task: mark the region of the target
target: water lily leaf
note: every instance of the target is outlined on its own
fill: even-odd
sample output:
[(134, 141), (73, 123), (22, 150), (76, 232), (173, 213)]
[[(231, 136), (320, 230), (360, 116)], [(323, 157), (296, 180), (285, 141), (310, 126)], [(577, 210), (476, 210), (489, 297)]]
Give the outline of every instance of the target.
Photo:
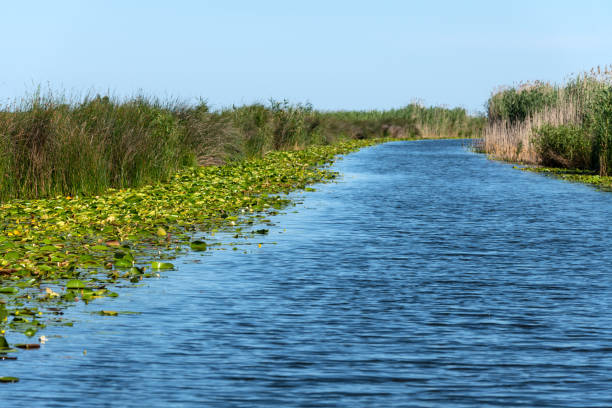
[(143, 267), (139, 267), (133, 266), (135, 267), (131, 267), (129, 271), (132, 274), (142, 274), (144, 273), (144, 269)]
[(114, 257), (116, 260), (119, 259), (125, 259), (131, 261), (135, 260), (134, 259), (132, 254), (128, 252), (127, 252), (117, 251), (119, 252), (115, 252)]
[(24, 331), (24, 333), (26, 336), (31, 337), (35, 335), (38, 329), (31, 327)]
[(160, 227), (159, 227), (156, 232), (156, 235), (160, 237), (166, 237), (167, 233), (167, 232), (164, 228)]
[(255, 230), (254, 233), (258, 234), (265, 235), (269, 233), (269, 230), (267, 229), (257, 229), (259, 230)]
[(15, 377), (10, 377), (6, 376), (4, 377), (0, 377), (0, 383), (14, 383), (19, 382), (19, 378)]
[(18, 287), (23, 288), (30, 287), (36, 284), (37, 281), (34, 279), (30, 279), (26, 281), (18, 282), (17, 285)]
[(5, 337), (4, 336), (0, 336), (0, 349), (5, 349), (9, 348), (9, 345)]
[(76, 295), (72, 292), (68, 291), (68, 292), (62, 295), (62, 299), (66, 301), (73, 301), (76, 299)]
[(58, 248), (52, 245), (47, 245), (40, 247), (40, 251), (45, 252), (54, 252), (59, 250)]
[(173, 269), (174, 267), (175, 266), (171, 263), (167, 263), (163, 262), (153, 261), (151, 264), (152, 269)]
[(118, 312), (117, 311), (107, 310), (103, 310), (99, 312), (100, 315), (109, 316), (117, 316), (118, 314)]
[(109, 247), (105, 245), (95, 245), (89, 248), (96, 251), (104, 251), (109, 250)]
[(16, 294), (19, 292), (18, 288), (12, 287), (1, 287), (0, 289), (0, 293), (7, 294)]
[(69, 289), (82, 289), (86, 287), (85, 282), (82, 281), (77, 279), (71, 279), (73, 280), (69, 280), (66, 284), (66, 288)]
[(194, 240), (196, 241), (192, 241), (190, 244), (191, 249), (195, 251), (204, 251), (207, 249), (207, 245), (206, 242), (199, 240)]
[(133, 265), (133, 261), (129, 259), (125, 258), (121, 258), (123, 259), (116, 259), (114, 262), (114, 266), (118, 268), (131, 268)]
[(20, 254), (14, 251), (13, 251), (6, 253), (2, 258), (8, 261), (15, 261), (21, 258)]

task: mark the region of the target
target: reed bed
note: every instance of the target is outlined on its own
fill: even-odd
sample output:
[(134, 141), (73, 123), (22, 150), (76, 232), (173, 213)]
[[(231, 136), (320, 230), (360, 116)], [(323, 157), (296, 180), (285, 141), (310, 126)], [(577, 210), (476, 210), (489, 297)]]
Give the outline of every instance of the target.
[(535, 115), (529, 115), (523, 120), (514, 122), (508, 119), (489, 121), (484, 130), (483, 150), (496, 158), (509, 161), (536, 164), (540, 163), (541, 159), (535, 140), (538, 130), (548, 124), (556, 127), (566, 125), (573, 125), (581, 123), (581, 114), (572, 100), (559, 105), (545, 107)]
[(310, 104), (293, 104), (286, 101), (271, 101), (267, 104), (255, 104), (212, 111), (205, 102), (190, 105), (176, 101), (167, 101), (141, 96), (125, 99), (97, 95), (80, 98), (69, 98), (49, 92), (39, 91), (0, 109), (0, 201), (16, 198), (31, 198), (61, 195), (96, 195), (110, 187), (119, 188), (135, 187), (167, 180), (180, 169), (191, 166), (220, 164), (252, 157), (262, 157), (268, 152), (280, 150), (300, 150), (312, 145), (329, 145), (347, 139), (442, 137), (456, 136), (471, 137), (478, 136), (485, 119), (470, 117), (463, 109), (427, 108), (413, 104), (404, 108), (386, 111), (350, 112), (345, 111), (329, 112), (316, 111)]
[(336, 126), (344, 126), (344, 131), (357, 138), (362, 137), (364, 132), (376, 133), (382, 130), (383, 136), (400, 137), (442, 138), (457, 137), (472, 138), (481, 136), (486, 122), (485, 117), (469, 115), (464, 108), (427, 107), (414, 103), (402, 108), (383, 111), (345, 111), (329, 112), (322, 115)]
[(523, 83), (516, 87), (503, 88), (493, 93), (487, 104), (487, 122), (479, 149), (497, 159), (541, 165), (588, 169), (599, 171), (601, 175), (607, 175), (608, 163), (612, 163), (612, 67), (596, 68), (573, 78), (562, 85), (555, 85), (538, 81)]

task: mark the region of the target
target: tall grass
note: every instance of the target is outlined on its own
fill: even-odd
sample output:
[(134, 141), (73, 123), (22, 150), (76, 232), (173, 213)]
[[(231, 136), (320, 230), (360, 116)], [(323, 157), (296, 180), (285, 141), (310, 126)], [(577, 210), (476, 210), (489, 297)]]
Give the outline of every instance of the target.
[(481, 148), (487, 153), (496, 158), (527, 163), (580, 168), (597, 170), (603, 175), (607, 174), (612, 160), (612, 133), (612, 69), (604, 67), (576, 76), (562, 85), (554, 85), (537, 81), (524, 83), (516, 87), (506, 88), (493, 93), (487, 104), (487, 122)]
[(88, 98), (77, 104), (70, 104), (61, 99), (37, 94), (1, 114), (0, 119), (0, 170), (3, 175), (0, 196), (5, 197), (43, 196), (61, 193), (98, 192), (109, 186), (124, 187), (129, 185), (146, 183), (161, 179), (171, 171), (192, 162), (191, 152), (186, 148), (176, 115), (156, 102), (138, 98), (122, 104), (117, 104), (107, 98)]
[(377, 136), (443, 138), (454, 137), (480, 137), (486, 122), (484, 117), (476, 116), (470, 116), (463, 108), (425, 107), (419, 104), (410, 104), (403, 108), (384, 111), (344, 111), (328, 112), (322, 115), (323, 120), (328, 122), (327, 126), (338, 132), (337, 129), (356, 138)]
[(314, 110), (309, 104), (292, 104), (286, 101), (271, 101), (268, 105), (256, 104), (213, 111), (202, 101), (194, 105), (139, 96), (125, 100), (99, 95), (72, 99), (50, 93), (37, 92), (0, 109), (0, 200), (58, 195), (97, 194), (110, 187), (119, 188), (133, 187), (165, 180), (181, 168), (188, 166), (219, 164), (229, 161), (261, 156), (272, 150), (301, 149), (314, 144), (331, 144), (343, 139), (380, 137), (411, 138), (426, 136), (477, 136), (484, 120), (468, 116), (463, 109), (427, 108), (413, 104), (398, 110), (359, 112), (322, 112)]

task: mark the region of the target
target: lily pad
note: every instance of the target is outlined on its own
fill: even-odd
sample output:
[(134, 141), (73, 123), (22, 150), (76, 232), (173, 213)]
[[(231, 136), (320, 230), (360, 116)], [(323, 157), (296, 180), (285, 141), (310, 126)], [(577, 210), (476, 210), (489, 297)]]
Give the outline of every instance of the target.
[(37, 283), (35, 279), (28, 279), (30, 280), (19, 282), (18, 281), (17, 286), (21, 288), (31, 287)]
[(86, 286), (85, 282), (75, 279), (71, 279), (73, 280), (69, 280), (66, 284), (66, 288), (69, 289), (82, 289), (86, 287)]
[(7, 260), (8, 261), (15, 261), (21, 258), (20, 254), (16, 252), (9, 252), (3, 255), (3, 259)]
[(133, 265), (133, 261), (129, 259), (125, 258), (121, 258), (123, 259), (116, 259), (114, 262), (114, 266), (118, 268), (131, 268)]
[(133, 255), (130, 253), (129, 252), (117, 251), (114, 255), (115, 260), (117, 260), (121, 259), (133, 261), (134, 259)]
[(10, 377), (4, 376), (6, 377), (0, 377), (0, 383), (14, 383), (19, 382), (19, 378), (15, 377)]
[(152, 269), (173, 269), (174, 267), (175, 266), (171, 263), (167, 263), (163, 262), (153, 261), (151, 264)]
[(40, 251), (45, 252), (53, 252), (58, 251), (58, 248), (52, 245), (45, 245), (40, 248)]
[(17, 294), (19, 290), (17, 289), (19, 288), (11, 287), (1, 287), (0, 289), (0, 293), (7, 294)]
[(31, 327), (24, 331), (24, 333), (26, 336), (31, 337), (35, 335), (38, 329)]
[(204, 251), (207, 249), (207, 245), (206, 242), (199, 240), (194, 240), (196, 241), (192, 241), (190, 244), (191, 249), (195, 251)]
[(117, 311), (107, 310), (103, 310), (99, 312), (100, 315), (107, 316), (117, 316), (118, 314), (118, 312)]
[(5, 337), (4, 336), (0, 336), (0, 349), (8, 349), (10, 347)]

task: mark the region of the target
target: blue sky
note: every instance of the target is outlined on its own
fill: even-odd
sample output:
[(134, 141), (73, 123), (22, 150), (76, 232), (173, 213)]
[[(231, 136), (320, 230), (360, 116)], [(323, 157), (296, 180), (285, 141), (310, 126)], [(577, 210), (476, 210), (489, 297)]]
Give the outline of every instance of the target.
[(389, 1), (254, 1), (58, 0), (46, 1), (3, 2), (0, 18), (0, 103), (19, 98), (39, 85), (78, 95), (87, 92), (102, 92), (124, 97), (137, 93), (189, 101), (202, 97), (215, 107), (286, 98), (293, 102), (310, 102), (319, 109), (383, 109), (402, 106), (417, 100), (428, 105), (462, 106), (472, 111), (481, 110), (493, 88), (532, 79), (561, 82), (571, 74), (612, 63), (612, 2), (608, 1)]

